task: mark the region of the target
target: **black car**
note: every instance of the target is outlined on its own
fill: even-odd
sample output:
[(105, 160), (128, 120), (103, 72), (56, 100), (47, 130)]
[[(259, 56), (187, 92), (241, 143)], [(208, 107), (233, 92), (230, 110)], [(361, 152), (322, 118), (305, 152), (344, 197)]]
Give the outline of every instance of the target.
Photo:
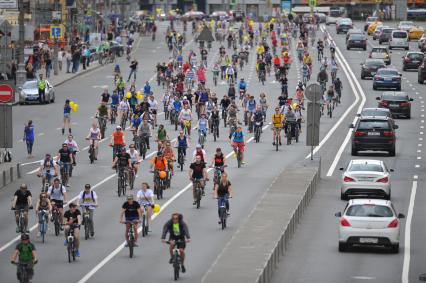
[(346, 46), (347, 50), (349, 50), (352, 48), (361, 48), (364, 50), (368, 49), (367, 48), (367, 40), (364, 34), (353, 34), (351, 35), (350, 35), (347, 41)]
[(365, 79), (367, 77), (374, 77), (378, 69), (385, 68), (386, 65), (385, 64), (384, 60), (380, 59), (366, 59), (364, 63), (361, 63), (361, 79)]
[(401, 57), (403, 58), (403, 68), (402, 66), (403, 71), (406, 71), (408, 69), (418, 69), (421, 64), (422, 64), (424, 57), (424, 53), (422, 52), (407, 52), (405, 56)]
[(395, 156), (395, 143), (396, 139), (395, 134), (395, 130), (399, 127), (396, 125), (392, 125), (391, 121), (385, 117), (360, 117), (355, 124), (350, 126), (353, 129), (351, 138), (352, 142), (351, 149), (351, 153), (353, 156), (357, 156), (359, 151), (388, 151), (390, 156)]
[(348, 41), (349, 37), (353, 34), (364, 34), (364, 32), (356, 28), (355, 28), (348, 30), (348, 32), (346, 34), (346, 42)]
[(409, 120), (411, 117), (411, 102), (414, 99), (409, 97), (405, 92), (394, 92), (390, 91), (388, 92), (384, 92), (380, 97), (376, 97), (376, 100), (378, 100), (378, 108), (388, 108), (390, 111), (393, 117), (406, 116)]
[(381, 44), (385, 42), (389, 43), (391, 36), (393, 30), (395, 30), (394, 28), (390, 28), (386, 27), (385, 29), (384, 27), (380, 34), (378, 40), (379, 40), (379, 44)]
[(388, 108), (363, 108), (360, 114), (358, 114), (358, 117), (383, 117), (387, 118), (391, 121), (392, 125), (395, 125), (391, 112)]
[(426, 77), (426, 58), (424, 58), (422, 64), (421, 63), (418, 69), (418, 83), (423, 84)]
[(351, 20), (352, 19), (346, 18), (342, 18), (338, 20), (336, 24), (336, 33), (338, 34), (342, 32), (345, 33), (349, 31), (349, 30), (353, 28), (353, 24)]

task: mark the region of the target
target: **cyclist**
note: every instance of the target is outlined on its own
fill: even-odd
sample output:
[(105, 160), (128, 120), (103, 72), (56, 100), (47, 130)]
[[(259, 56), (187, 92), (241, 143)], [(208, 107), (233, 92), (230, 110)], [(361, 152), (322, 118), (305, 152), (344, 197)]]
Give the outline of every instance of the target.
[(193, 155), (192, 162), (195, 162), (197, 156), (200, 156), (203, 163), (204, 162), (206, 161), (206, 152), (199, 143), (198, 145), (197, 143), (196, 148), (193, 152)]
[[(255, 133), (257, 127), (260, 127), (262, 133), (262, 130), (264, 118), (262, 107), (261, 105), (257, 105), (256, 108), (255, 112), (253, 113), (251, 117), (252, 123), (252, 129)], [(260, 125), (258, 126), (256, 125), (260, 123)]]
[(235, 100), (236, 94), (236, 90), (234, 84), (230, 84), (228, 90), (227, 95), (230, 99)]
[(310, 80), (310, 70), (308, 65), (307, 64), (303, 64), (302, 69), (303, 81), (306, 85), (306, 82)]
[(139, 202), (140, 206), (144, 208), (144, 213), (146, 213), (146, 216), (148, 227), (150, 227), (152, 222), (151, 218), (153, 214), (152, 208), (153, 208), (155, 203), (154, 198), (154, 193), (152, 189), (150, 189), (150, 187), (148, 183), (144, 182), (143, 181), (141, 189), (137, 192), (137, 201)]
[(303, 64), (305, 64), (310, 68), (308, 69), (312, 70), (312, 59), (309, 53), (306, 51), (303, 58)]
[(298, 56), (299, 62), (302, 62), (303, 60), (303, 55), (304, 49), (303, 42), (300, 40), (299, 40), (296, 47), (297, 52)]
[(168, 139), (165, 143), (165, 147), (163, 148), (163, 152), (164, 156), (167, 160), (168, 164), (168, 169), (170, 170), (172, 175), (174, 175), (174, 161), (176, 160), (174, 152), (172, 146), (171, 148), (171, 143)]
[(71, 135), (68, 135), (68, 139), (63, 142), (68, 145), (68, 149), (70, 150), (73, 157), (73, 166), (76, 166), (76, 153), (79, 152), (80, 152), (80, 150), (77, 143), (73, 138), (73, 135), (69, 134)]
[(324, 44), (321, 38), (319, 38), (317, 44), (318, 57), (318, 61), (321, 61), (323, 56)]
[(120, 99), (123, 99), (124, 95), (125, 87), (125, 82), (121, 75), (120, 75), (117, 81), (116, 86)]
[(109, 94), (107, 86), (106, 88), (105, 86), (104, 90), (101, 95), (101, 102), (103, 102), (108, 103), (110, 99), (111, 95)]
[(232, 193), (231, 183), (228, 179), (227, 173), (223, 172), (219, 181), (216, 185), (215, 183), (214, 192), (214, 198), (218, 198), (218, 206), (219, 222), (217, 223), (221, 224), (220, 213), (220, 207), (223, 202), (225, 202), (226, 210), (229, 216), (229, 201), (228, 199), (232, 197), (233, 191)]
[(226, 69), (225, 74), (226, 74), (226, 78), (229, 84), (234, 83), (235, 79), (235, 70), (232, 64), (229, 64)]
[(110, 144), (113, 148), (113, 160), (114, 160), (117, 153), (121, 151), (121, 148), (125, 147), (125, 138), (124, 133), (122, 130), (121, 126), (117, 125), (119, 126), (116, 126), (116, 130), (112, 133), (111, 138), (111, 140)]
[(68, 131), (70, 135), (72, 131), (71, 128), (71, 120), (70, 122), (71, 116), (71, 110), (70, 101), (68, 98), (65, 102), (63, 109), (63, 115), (64, 115), (62, 131), (62, 135), (64, 135), (65, 131), (65, 128), (68, 127)]
[(45, 154), (45, 159), (41, 161), (38, 174), (39, 177), (42, 177), (42, 182), (44, 187), (46, 180), (49, 185), (53, 177), (58, 175), (58, 172), (55, 160), (52, 158), (50, 154)]
[(24, 209), (24, 215), (25, 219), (24, 222), (25, 229), (24, 229), (26, 233), (29, 233), (28, 228), (28, 209), (32, 207), (32, 195), (30, 191), (28, 189), (26, 184), (21, 184), (20, 189), (15, 192), (12, 202), (12, 210), (15, 210), (15, 217), (17, 226), (16, 229), (16, 233), (20, 233), (19, 220), (19, 211), (20, 209)]
[(100, 106), (97, 109), (97, 111), (95, 115), (95, 118), (97, 118), (100, 126), (101, 126), (101, 123), (104, 122), (104, 126), (106, 127), (106, 123), (107, 119), (109, 119), (110, 115), (109, 117), (108, 108), (106, 102), (101, 102)]
[(276, 137), (278, 134), (279, 145), (282, 145), (281, 141), (281, 137), (280, 133), (283, 126), (284, 118), (285, 118), (284, 114), (280, 113), (280, 108), (278, 107), (275, 108), (275, 112), (272, 116), (273, 132), (273, 145), (275, 145)]
[(325, 69), (323, 69), (318, 73), (317, 78), (317, 82), (319, 82), (321, 86), (323, 92), (325, 92), (326, 88), (326, 84), (328, 81), (328, 75)]
[(148, 100), (149, 106), (149, 110), (153, 117), (153, 122), (155, 128), (157, 125), (157, 117), (158, 103), (156, 99), (155, 101), (154, 95), (151, 93)]
[(117, 172), (120, 172), (120, 170), (123, 170), (127, 180), (128, 180), (127, 169), (130, 169), (132, 166), (130, 154), (128, 154), (125, 147), (122, 147), (120, 152), (117, 153), (113, 162), (112, 167), (112, 168), (116, 169)]
[[(205, 138), (206, 137), (208, 128), (208, 121), (206, 117), (206, 114), (202, 113), (204, 114), (201, 114), (201, 117), (198, 122), (198, 126), (199, 140), (200, 141), (201, 134), (202, 136), (203, 134)], [(204, 146), (204, 144), (201, 145)]]
[[(74, 163), (74, 160), (73, 155), (71, 151), (66, 143), (63, 143), (61, 149), (59, 149), (57, 159), (58, 164), (63, 167), (62, 171), (63, 169), (64, 175), (68, 173), (68, 177), (70, 177), (70, 168), (72, 163)], [(67, 182), (65, 185), (69, 187), (69, 180), (67, 180)]]
[(129, 236), (128, 238), (129, 230), (131, 225), (135, 225), (134, 228), (134, 241), (133, 245), (134, 247), (138, 247), (137, 243), (138, 237), (137, 229), (137, 225), (140, 221), (141, 215), (142, 217), (142, 212), (140, 204), (136, 201), (134, 201), (134, 199), (133, 195), (128, 195), (127, 197), (127, 201), (123, 203), (120, 215), (120, 223), (125, 224), (126, 224), (125, 234), (126, 246), (125, 244), (126, 248), (128, 246)]
[(257, 106), (256, 99), (255, 101), (254, 96), (249, 96), (249, 98), (245, 104), (245, 114), (247, 118), (250, 122), (249, 123), (249, 130), (251, 134), (253, 130), (253, 123), (250, 123), (253, 121), (252, 118), (253, 115), (256, 110)]
[(244, 134), (243, 134), (241, 126), (238, 126), (236, 130), (232, 135), (230, 139), (230, 142), (234, 149), (235, 152), (237, 147), (238, 148), (240, 152), (240, 154), (241, 164), (245, 164), (244, 159), (244, 151), (245, 145)]
[(157, 154), (151, 161), (150, 169), (152, 170), (154, 167), (154, 183), (156, 183), (156, 179), (160, 171), (168, 171), (168, 161), (164, 156), (164, 155), (163, 151), (158, 151)]
[(187, 128), (188, 136), (190, 136), (191, 130), (192, 113), (190, 107), (189, 109), (189, 105), (185, 104), (179, 115), (178, 120), (179, 120), (181, 124), (182, 129), (183, 131), (185, 127)]
[(117, 109), (118, 111), (118, 115), (117, 115), (120, 121), (120, 123), (122, 123), (121, 121), (126, 120), (126, 122), (129, 114), (130, 109), (130, 105), (127, 98), (125, 96), (120, 102)]
[(331, 74), (332, 82), (334, 82), (334, 79), (335, 81), (337, 75), (338, 67), (336, 60), (335, 60), (333, 56), (330, 61), (331, 69)]
[(185, 262), (185, 251), (186, 243), (190, 241), (190, 236), (187, 224), (183, 220), (183, 215), (178, 213), (173, 213), (171, 219), (166, 222), (163, 228), (162, 234), (161, 238), (162, 242), (166, 242), (165, 239), (167, 234), (169, 234), (169, 239), (170, 245), (169, 249), (170, 253), (170, 258), (169, 263), (172, 264), (173, 262), (173, 250), (176, 244), (179, 251), (180, 257), (182, 262), (181, 263), (182, 273), (186, 273)]
[(91, 128), (90, 128), (88, 136), (85, 139), (90, 141), (89, 147), (93, 142), (95, 153), (95, 158), (93, 159), (97, 160), (98, 150), (99, 141), (101, 138), (101, 133), (97, 123), (93, 121), (92, 126)]
[(182, 152), (184, 156), (185, 158), (186, 156), (186, 149), (187, 149), (189, 145), (187, 137), (185, 136), (183, 131), (180, 131), (178, 136), (175, 142), (174, 146), (178, 148), (178, 157), (181, 153)]
[(84, 188), (79, 194), (77, 201), (77, 206), (79, 207), (83, 207), (89, 211), (90, 224), (91, 236), (92, 238), (94, 235), (94, 224), (93, 217), (95, 209), (98, 205), (98, 197), (95, 191), (91, 189), (91, 185), (90, 184), (86, 184)]
[(42, 216), (44, 215), (40, 212), (43, 210), (47, 211), (46, 215), (45, 213), (45, 218), (46, 224), (48, 221), (48, 216), (49, 214), (52, 210), (52, 206), (50, 201), (46, 192), (41, 192), (37, 201), (36, 206), (36, 213), (38, 217), (39, 221), (39, 230), (37, 233), (37, 237), (40, 237), (41, 233), (41, 230), (42, 228), (40, 224), (43, 222)]
[(199, 181), (201, 185), (202, 189), (202, 193), (204, 196), (204, 191), (205, 183), (208, 179), (208, 176), (205, 163), (202, 159), (200, 155), (196, 155), (195, 157), (195, 161), (189, 166), (190, 169), (188, 173), (189, 177), (192, 182), (193, 192), (193, 205), (196, 205), (196, 200), (197, 196), (196, 194), (195, 185), (196, 181)]
[(338, 97), (338, 101), (340, 102), (341, 96), (341, 91), (343, 88), (342, 82), (341, 82), (340, 78), (336, 78), (333, 83), (334, 87), (334, 89), (336, 92)]
[(130, 161), (134, 172), (134, 176), (136, 177), (138, 172), (140, 161), (141, 163), (139, 152), (135, 149), (135, 145), (133, 144), (132, 144), (129, 146), (129, 150), (126, 152), (128, 153), (130, 157)]
[[(27, 280), (31, 283), (34, 273), (33, 265), (37, 263), (38, 257), (36, 249), (33, 243), (30, 242), (29, 234), (21, 234), (21, 242), (17, 244), (14, 251), (11, 256), (11, 264), (15, 264), (18, 257), (19, 257), (19, 263), (24, 265), (28, 276)], [(18, 269), (17, 275), (18, 281), (22, 281), (21, 274)]]
[(65, 202), (66, 204), (68, 197), (66, 187), (62, 185), (59, 179), (55, 178), (52, 185), (49, 187), (47, 193), (49, 197), (51, 202), (58, 208), (60, 214), (59, 215), (59, 222), (63, 224), (63, 218), (64, 212), (63, 207)]
[(160, 151), (164, 146), (165, 141), (168, 140), (169, 140), (166, 129), (165, 129), (163, 124), (160, 124), (158, 129), (157, 131), (157, 135), (156, 140), (158, 144), (158, 151)]
[(144, 141), (146, 145), (147, 149), (150, 149), (149, 139), (151, 135), (151, 129), (149, 123), (148, 125), (148, 120), (144, 119), (143, 119), (138, 128), (137, 132), (137, 136), (144, 140)]
[(110, 117), (114, 116), (113, 115), (112, 112), (115, 112), (115, 116), (117, 116), (117, 109), (120, 102), (120, 98), (118, 94), (117, 90), (114, 90), (111, 96), (111, 102), (110, 113)]
[(328, 91), (327, 89), (325, 100), (328, 108), (330, 105), (333, 101), (335, 96), (334, 91), (334, 89), (332, 85), (330, 85)]
[(72, 226), (74, 230), (74, 236), (75, 250), (76, 248), (75, 255), (76, 257), (80, 257), (79, 247), (80, 243), (80, 226), (82, 222), (82, 219), (80, 210), (78, 209), (76, 204), (70, 202), (69, 206), (69, 210), (64, 213), (64, 221), (65, 239), (64, 244), (66, 247), (68, 243), (67, 238), (67, 237)]
[(148, 97), (150, 95), (151, 91), (151, 87), (148, 81), (147, 80), (143, 88), (143, 92), (144, 96)]
[(244, 79), (245, 78), (241, 78), (238, 86), (239, 88), (240, 96), (242, 95), (240, 94), (245, 94), (246, 92), (247, 84)]
[(208, 118), (210, 131), (213, 132), (213, 125), (215, 125), (217, 130), (217, 137), (219, 137), (219, 132), (220, 116), (219, 108), (215, 105), (213, 109)]
[[(292, 108), (293, 107), (289, 106), (285, 115), (285, 124), (284, 129), (286, 134), (288, 135), (290, 134), (293, 138), (294, 134), (295, 127), (292, 126), (297, 122), (297, 118), (295, 114), (292, 110)], [(290, 125), (290, 130), (292, 131), (289, 131), (289, 127)]]
[(263, 80), (266, 80), (266, 63), (264, 61), (260, 60), (258, 60), (257, 67), (259, 82), (261, 81), (261, 78), (263, 78)]

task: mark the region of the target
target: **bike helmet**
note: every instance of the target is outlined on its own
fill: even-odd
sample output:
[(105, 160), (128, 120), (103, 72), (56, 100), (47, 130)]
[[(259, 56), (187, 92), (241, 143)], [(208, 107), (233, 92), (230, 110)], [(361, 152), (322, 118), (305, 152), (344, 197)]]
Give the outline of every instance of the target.
[(21, 240), (29, 240), (30, 238), (28, 234), (21, 234)]

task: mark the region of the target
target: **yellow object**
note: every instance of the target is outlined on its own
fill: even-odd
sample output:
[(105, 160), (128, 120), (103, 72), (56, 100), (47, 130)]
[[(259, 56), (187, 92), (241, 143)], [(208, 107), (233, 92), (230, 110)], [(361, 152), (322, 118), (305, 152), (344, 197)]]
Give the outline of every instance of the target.
[(144, 97), (140, 92), (136, 94), (138, 95), (136, 96), (138, 100), (143, 100)]
[(73, 108), (75, 104), (72, 100), (69, 104), (71, 108)]
[(425, 30), (424, 28), (419, 26), (414, 26), (416, 27), (413, 27), (409, 30), (408, 35), (409, 40), (416, 40), (420, 39), (425, 32)]
[(275, 128), (282, 127), (282, 124), (284, 119), (284, 115), (282, 114), (278, 114), (274, 113), (272, 116), (272, 121), (273, 125)]
[(382, 25), (383, 25), (383, 23), (379, 21), (376, 21), (372, 23), (368, 26), (367, 32), (369, 36), (370, 35), (373, 34), (377, 26)]
[(296, 108), (298, 105), (298, 103), (293, 103), (292, 105), (292, 109), (296, 109)]
[(167, 177), (167, 173), (164, 171), (160, 171), (159, 174), (160, 179), (165, 179)]
[(159, 213), (161, 209), (161, 208), (159, 204), (155, 204), (153, 210), (154, 213)]
[(127, 92), (126, 94), (126, 98), (130, 99), (132, 95), (130, 92)]
[(79, 107), (79, 105), (75, 103), (74, 106), (75, 112), (77, 112)]

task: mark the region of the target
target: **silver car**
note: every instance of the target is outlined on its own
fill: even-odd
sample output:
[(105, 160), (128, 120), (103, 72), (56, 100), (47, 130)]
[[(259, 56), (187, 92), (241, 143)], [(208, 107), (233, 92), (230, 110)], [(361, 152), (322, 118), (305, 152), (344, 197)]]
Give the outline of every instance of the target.
[(334, 215), (339, 218), (338, 238), (339, 244), (339, 251), (344, 252), (351, 246), (380, 246), (389, 247), (392, 253), (399, 253), (400, 231), (400, 219), (405, 218), (404, 214), (397, 214), (391, 202), (387, 200), (369, 199), (353, 199), (348, 202), (343, 213), (338, 212)]
[[(39, 99), (38, 88), (37, 80), (29, 80), (31, 81), (26, 81), (23, 86), (18, 89), (19, 93), (19, 102), (21, 105), (25, 104), (34, 103), (39, 103)], [(46, 80), (45, 98), (47, 103), (53, 103), (55, 100), (55, 91), (53, 86), (50, 82)]]
[(391, 176), (390, 172), (393, 172), (393, 169), (388, 169), (383, 161), (379, 160), (360, 159), (356, 160), (351, 160), (346, 168), (339, 168), (343, 171), (341, 179), (341, 199), (346, 200), (351, 197), (368, 196), (379, 196), (389, 200), (391, 197)]

